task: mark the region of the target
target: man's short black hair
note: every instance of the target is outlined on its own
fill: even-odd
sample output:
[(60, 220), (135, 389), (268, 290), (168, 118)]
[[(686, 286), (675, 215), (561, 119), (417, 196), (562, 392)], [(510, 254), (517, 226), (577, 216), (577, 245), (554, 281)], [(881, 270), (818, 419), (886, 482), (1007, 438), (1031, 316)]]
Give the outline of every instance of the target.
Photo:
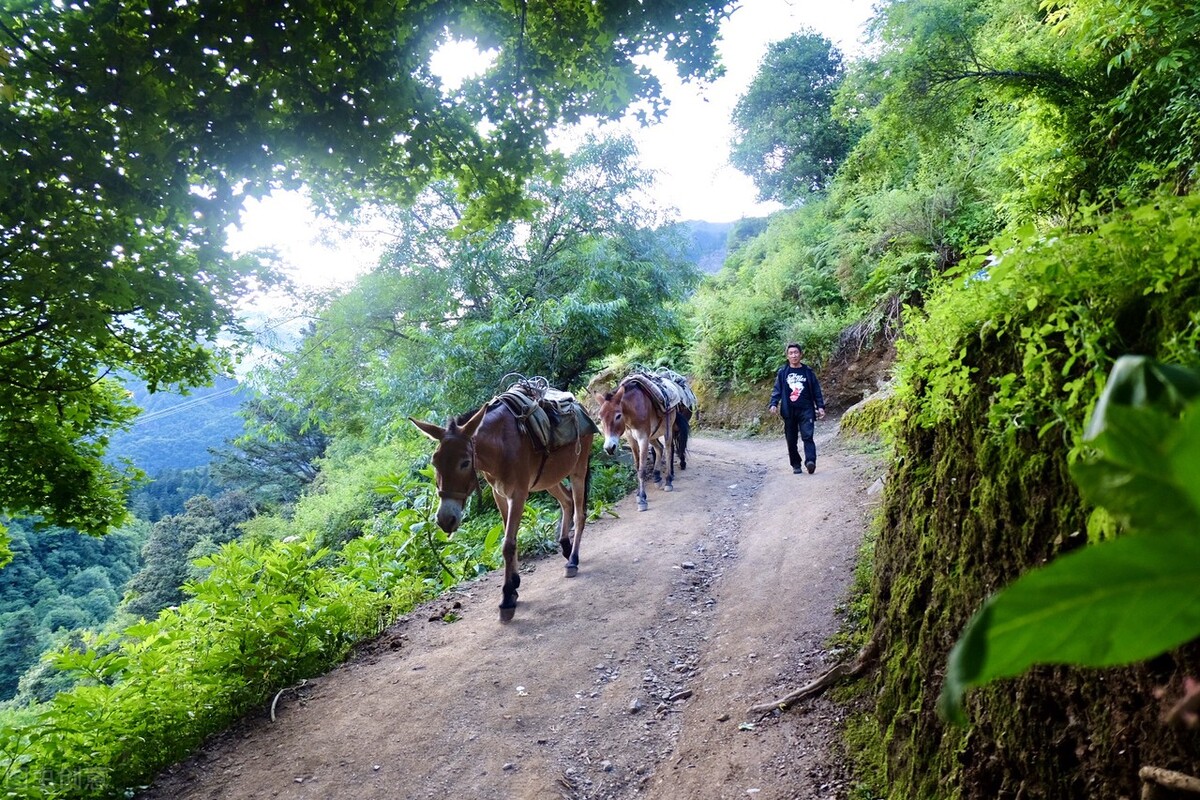
[(802, 354), (803, 352), (803, 347), (799, 343), (793, 342), (789, 342), (785, 348), (785, 352), (793, 348), (799, 349)]

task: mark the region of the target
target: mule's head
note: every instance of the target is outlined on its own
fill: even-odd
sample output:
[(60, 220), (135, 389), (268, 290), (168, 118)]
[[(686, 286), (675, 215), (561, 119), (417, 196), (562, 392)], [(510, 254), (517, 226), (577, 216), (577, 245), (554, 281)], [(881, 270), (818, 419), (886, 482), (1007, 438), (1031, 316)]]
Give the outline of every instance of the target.
[(612, 455), (620, 449), (620, 441), (625, 431), (625, 422), (622, 407), (625, 391), (623, 385), (615, 392), (603, 393), (596, 393), (595, 398), (599, 406), (598, 416), (602, 433), (604, 437), (603, 449), (607, 454)]
[(448, 534), (454, 533), (461, 524), (467, 499), (479, 486), (476, 472), (473, 437), (483, 419), (486, 409), (486, 404), (461, 426), (451, 419), (445, 428), (432, 423), (409, 418), (425, 434), (439, 443), (432, 456), (438, 494), (440, 500), (436, 516), (437, 525)]

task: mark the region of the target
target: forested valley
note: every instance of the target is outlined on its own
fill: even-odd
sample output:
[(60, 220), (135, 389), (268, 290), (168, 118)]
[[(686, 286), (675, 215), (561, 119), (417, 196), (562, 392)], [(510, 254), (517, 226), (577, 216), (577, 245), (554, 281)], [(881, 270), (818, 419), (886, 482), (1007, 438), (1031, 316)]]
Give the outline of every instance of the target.
[[(636, 54), (659, 51), (688, 79), (712, 78), (725, 2), (590, 3), (453, 3), (431, 6), (98, 3), (6, 5), (0, 16), (0, 156), (10, 183), (0, 201), (0, 442), (0, 509), (0, 774), (10, 797), (124, 797), (208, 737), (302, 678), (322, 673), (417, 604), (499, 564), (500, 520), (481, 496), (452, 540), (432, 523), (437, 500), (427, 442), (407, 418), (441, 419), (479, 407), (519, 373), (586, 397), (592, 377), (639, 364), (689, 374), (703, 407), (762, 405), (785, 342), (802, 341), (847, 429), (880, 438), (892, 462), (880, 516), (863, 549), (865, 580), (846, 633), (878, 660), (855, 686), (862, 710), (846, 727), (861, 798), (1137, 797), (1143, 768), (1200, 776), (1200, 492), (1200, 197), (1200, 10), (1171, 0), (886, 0), (877, 7), (864, 54), (849, 59), (818, 34), (802, 33), (773, 44), (736, 108), (730, 160), (786, 210), (712, 234), (650, 204), (632, 140), (594, 136), (567, 154), (548, 146), (555, 125), (663, 111), (662, 88)], [(281, 282), (275, 254), (232, 255), (224, 245), (245, 198), (302, 188), (322, 214), (386, 227), (388, 244), (377, 265), (345, 289), (295, 302), (308, 320), (296, 345), (264, 355), (240, 315), (245, 299)], [(253, 350), (256, 365), (239, 379), (236, 425), (204, 463), (180, 469), (146, 460), (203, 439), (199, 413), (176, 413), (180, 429), (123, 462), (119, 446), (166, 394), (210, 386), (219, 394)], [(473, 40), (496, 57), (479, 79), (448, 89), (430, 69), (430, 54), (449, 38)], [(554, 549), (556, 506), (531, 503), (522, 531), (522, 553)], [(626, 471), (595, 462), (589, 514), (597, 516), (631, 488)], [(845, 375), (864, 356), (895, 363), (887, 386), (856, 384)], [(761, 419), (713, 414), (706, 424), (756, 431)]]

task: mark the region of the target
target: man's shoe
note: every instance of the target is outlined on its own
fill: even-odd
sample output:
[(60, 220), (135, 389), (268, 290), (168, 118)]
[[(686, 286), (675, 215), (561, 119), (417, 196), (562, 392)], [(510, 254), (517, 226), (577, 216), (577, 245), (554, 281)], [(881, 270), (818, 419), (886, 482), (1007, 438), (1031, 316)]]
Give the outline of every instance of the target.
[(814, 473), (816, 468), (816, 463), (813, 461), (807, 461), (806, 466), (807, 472), (810, 474)]
[(802, 468), (798, 466), (793, 468), (793, 473), (796, 474), (801, 474), (802, 472)]

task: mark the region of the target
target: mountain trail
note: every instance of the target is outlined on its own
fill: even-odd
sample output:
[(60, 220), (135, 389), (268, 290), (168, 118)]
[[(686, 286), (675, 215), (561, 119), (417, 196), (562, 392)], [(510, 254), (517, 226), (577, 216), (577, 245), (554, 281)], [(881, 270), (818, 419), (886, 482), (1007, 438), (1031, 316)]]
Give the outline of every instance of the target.
[(791, 473), (782, 437), (722, 439), (699, 432), (691, 441), (687, 471), (677, 472), (674, 493), (648, 486), (650, 509), (639, 514), (631, 495), (584, 531), (579, 577), (565, 579), (561, 555), (525, 561), (516, 618), (508, 625), (498, 622), (501, 574), (490, 574), (410, 613), (331, 672), (281, 694), (273, 707), (214, 738), (190, 759), (164, 772), (141, 800), (254, 800), (264, 798), (351, 800), (565, 798), (724, 798), (845, 800), (851, 785), (838, 734), (847, 711), (825, 696), (807, 701), (799, 708), (764, 718), (748, 713), (753, 704), (772, 701), (854, 653), (827, 653), (874, 502), (867, 489), (883, 472), (882, 464), (835, 436), (836, 421), (818, 423), (819, 468), (814, 475)]

